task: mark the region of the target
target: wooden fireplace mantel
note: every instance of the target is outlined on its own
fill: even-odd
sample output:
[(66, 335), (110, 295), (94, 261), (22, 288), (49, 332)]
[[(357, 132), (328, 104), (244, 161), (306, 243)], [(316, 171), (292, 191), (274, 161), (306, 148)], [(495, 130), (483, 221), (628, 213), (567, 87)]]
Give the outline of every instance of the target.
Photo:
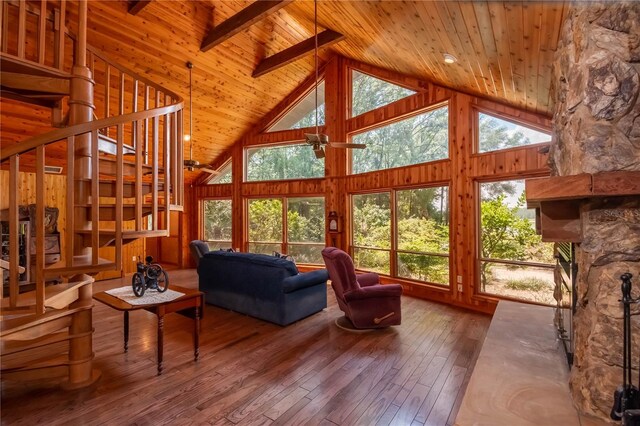
[(567, 176), (554, 176), (545, 178), (527, 179), (525, 185), (528, 208), (536, 208), (536, 223), (538, 232), (542, 235), (542, 240), (548, 242), (581, 242), (581, 226), (580, 207), (583, 200), (589, 200), (597, 198), (640, 195), (640, 172), (632, 171), (616, 171), (591, 174), (582, 174)]

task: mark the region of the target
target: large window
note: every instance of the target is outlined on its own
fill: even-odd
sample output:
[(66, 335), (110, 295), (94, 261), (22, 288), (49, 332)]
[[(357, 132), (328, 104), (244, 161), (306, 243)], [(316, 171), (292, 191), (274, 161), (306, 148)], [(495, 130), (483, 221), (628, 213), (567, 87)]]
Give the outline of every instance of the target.
[[(281, 118), (267, 130), (269, 132), (310, 127), (316, 126), (316, 110), (315, 89), (312, 90)], [(318, 85), (318, 125), (324, 125), (325, 121), (325, 84), (322, 80)]]
[(302, 198), (274, 198), (252, 199), (248, 201), (248, 228), (249, 232), (248, 249), (251, 252), (269, 254), (276, 252), (292, 255), (298, 263), (323, 264), (321, 252), (325, 245), (325, 205), (323, 197), (304, 197)]
[(281, 180), (307, 178), (319, 178), (324, 176), (324, 159), (317, 159), (311, 147), (305, 144), (288, 144), (277, 146), (249, 148), (246, 151), (246, 181), (258, 181)]
[(543, 242), (535, 230), (535, 210), (526, 208), (523, 179), (480, 184), (480, 213), (481, 217), (479, 270), (480, 274), (480, 291), (488, 294), (554, 305), (553, 292), (554, 287), (553, 272), (553, 244)]
[(353, 117), (378, 108), (408, 96), (415, 94), (417, 92), (354, 70), (352, 72), (352, 85), (351, 116)]
[(352, 142), (366, 144), (367, 148), (363, 150), (351, 150), (352, 165), (351, 169), (354, 174), (405, 166), (448, 158), (448, 107), (444, 106), (385, 126), (352, 136)]
[(552, 136), (548, 133), (537, 130), (484, 113), (478, 113), (479, 129), (479, 153), (487, 152), (509, 148), (546, 142), (550, 142)]
[(203, 201), (203, 240), (207, 242), (211, 250), (227, 249), (232, 247), (232, 203), (230, 199), (212, 199)]
[(353, 256), (356, 267), (398, 277), (449, 286), (449, 206), (448, 187), (434, 187), (431, 188), (408, 189), (369, 194), (359, 194), (352, 197), (353, 218), (352, 233)]

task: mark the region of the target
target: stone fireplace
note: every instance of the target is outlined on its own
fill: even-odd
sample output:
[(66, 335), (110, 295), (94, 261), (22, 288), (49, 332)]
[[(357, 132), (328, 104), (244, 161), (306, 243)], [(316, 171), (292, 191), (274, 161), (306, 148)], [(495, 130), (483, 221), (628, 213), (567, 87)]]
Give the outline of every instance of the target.
[[(575, 405), (584, 413), (607, 419), (612, 406), (614, 389), (622, 382), (622, 315), (620, 275), (625, 272), (633, 273), (633, 297), (640, 296), (640, 2), (609, 2), (596, 4), (576, 2), (569, 11), (560, 38), (554, 70), (555, 96), (554, 133), (550, 154), (550, 163), (555, 181), (566, 186), (555, 195), (553, 213), (547, 217), (547, 230), (555, 228), (556, 232), (547, 232), (547, 240), (566, 241), (576, 242), (577, 279), (576, 283), (577, 303), (574, 319), (575, 354), (570, 383)], [(640, 354), (640, 305), (632, 307), (634, 381), (638, 380), (638, 365)], [(545, 238), (544, 204), (542, 232)]]

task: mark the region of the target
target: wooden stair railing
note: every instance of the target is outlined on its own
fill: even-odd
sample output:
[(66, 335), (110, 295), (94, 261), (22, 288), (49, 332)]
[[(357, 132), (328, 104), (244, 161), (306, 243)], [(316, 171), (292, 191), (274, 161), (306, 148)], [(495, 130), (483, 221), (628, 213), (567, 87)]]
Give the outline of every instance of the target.
[[(56, 101), (52, 104), (54, 124), (66, 126), (2, 148), (0, 162), (9, 174), (8, 205), (9, 245), (9, 259), (0, 263), (0, 267), (9, 271), (8, 298), (3, 298), (0, 324), (2, 377), (35, 379), (65, 375), (70, 389), (85, 386), (96, 380), (97, 374), (91, 368), (92, 350), (91, 340), (92, 274), (105, 270), (122, 270), (122, 245), (136, 238), (168, 236), (171, 210), (180, 210), (184, 201), (183, 189), (182, 98), (118, 64), (86, 44), (87, 0), (78, 0), (78, 33), (74, 36), (65, 28), (66, 0), (30, 2), (23, 0), (5, 0), (0, 7), (0, 59), (21, 75), (14, 75), (9, 92), (27, 102), (49, 97), (47, 92), (31, 98), (22, 96), (20, 89), (33, 96), (30, 84), (46, 89), (46, 78), (55, 78), (56, 96), (63, 95), (65, 85), (57, 80), (69, 78), (69, 102)], [(61, 236), (62, 258), (58, 264), (45, 266), (45, 158), (53, 144), (57, 153), (61, 147), (66, 151), (66, 203), (58, 208), (66, 219), (66, 228)], [(19, 283), (19, 202), (22, 189), (21, 172), (35, 173), (35, 212), (35, 291), (21, 294)], [(97, 249), (105, 245), (115, 245), (115, 260), (100, 259)], [(53, 22), (54, 50), (46, 51), (48, 20)], [(46, 287), (46, 280), (53, 277), (62, 278), (64, 284)], [(36, 29), (29, 28), (28, 12), (38, 16)], [(68, 344), (68, 357), (60, 358), (60, 343)], [(124, 223), (130, 220), (136, 222), (133, 230), (124, 230)], [(64, 52), (68, 37), (72, 40), (73, 52)], [(158, 221), (159, 214), (166, 220)], [(41, 77), (32, 80), (29, 75)], [(142, 220), (150, 215), (151, 221)]]

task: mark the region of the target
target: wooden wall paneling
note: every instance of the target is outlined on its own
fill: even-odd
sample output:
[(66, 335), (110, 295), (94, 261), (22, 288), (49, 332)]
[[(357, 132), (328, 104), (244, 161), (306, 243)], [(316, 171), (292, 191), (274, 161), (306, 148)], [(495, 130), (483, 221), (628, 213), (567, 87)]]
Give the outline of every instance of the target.
[(377, 78), (382, 79), (418, 92), (429, 90), (432, 83), (424, 80), (409, 76), (399, 74), (388, 69), (377, 67), (373, 65), (345, 57), (341, 57), (342, 65), (347, 67), (347, 78), (350, 78), (350, 71), (354, 69)]

